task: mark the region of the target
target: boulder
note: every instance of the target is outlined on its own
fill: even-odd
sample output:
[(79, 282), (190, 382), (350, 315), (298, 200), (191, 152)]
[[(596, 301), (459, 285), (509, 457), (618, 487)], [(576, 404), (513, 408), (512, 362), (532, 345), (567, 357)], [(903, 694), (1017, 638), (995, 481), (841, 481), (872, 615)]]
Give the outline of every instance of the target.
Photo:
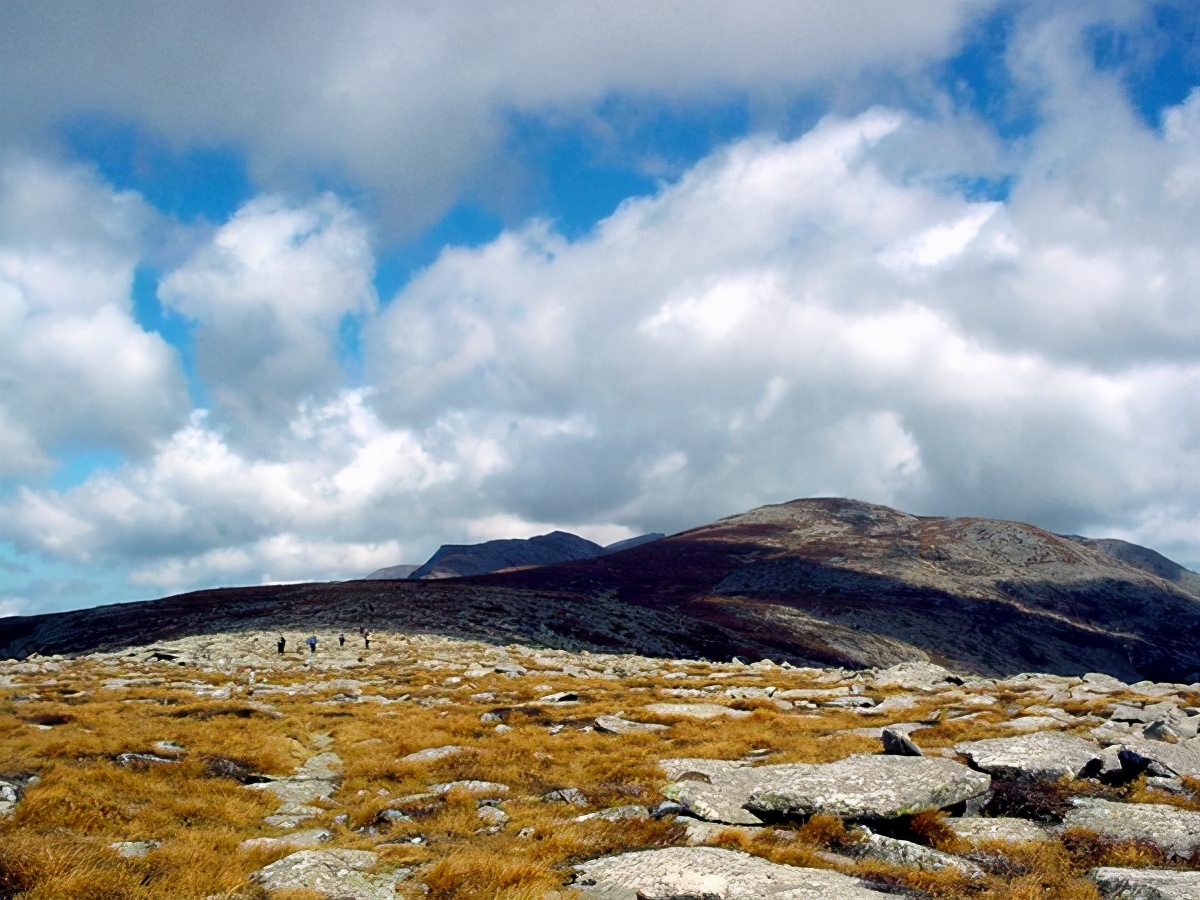
[(668, 726), (660, 724), (642, 723), (627, 720), (618, 715), (604, 715), (597, 718), (594, 723), (596, 730), (607, 733), (618, 734), (647, 733), (661, 732), (667, 730)]
[(1091, 876), (1104, 900), (1194, 900), (1200, 896), (1200, 872), (1118, 868), (1106, 867), (1093, 870)]
[(428, 793), (435, 796), (445, 795), (453, 791), (460, 791), (475, 794), (503, 794), (509, 792), (509, 787), (503, 784), (479, 780), (462, 780), (431, 785), (428, 789)]
[(859, 829), (865, 836), (865, 840), (857, 849), (865, 855), (902, 868), (914, 868), (924, 871), (937, 871), (952, 869), (972, 877), (981, 877), (983, 873), (977, 866), (956, 856), (911, 842), (877, 834), (866, 828)]
[(1124, 767), (1134, 773), (1145, 771), (1152, 776), (1163, 777), (1200, 777), (1200, 739), (1179, 742), (1174, 744), (1135, 736), (1118, 738), (1120, 760)]
[(1063, 777), (1077, 778), (1098, 770), (1102, 763), (1099, 745), (1067, 733), (1042, 731), (1025, 735), (966, 742), (955, 745), (955, 751), (968, 759), (975, 768), (993, 775), (1001, 776), (1052, 779)]
[(767, 896), (774, 900), (877, 900), (890, 896), (874, 890), (857, 879), (831, 871), (780, 865), (738, 851), (708, 847), (674, 847), (632, 852), (576, 864), (574, 887), (593, 900), (687, 900), (758, 900)]
[(459, 754), (468, 749), (458, 745), (445, 745), (416, 751), (400, 758), (399, 763), (422, 763), (435, 761)]
[(906, 690), (932, 691), (951, 685), (961, 685), (964, 681), (948, 669), (929, 662), (917, 661), (906, 661), (877, 672), (873, 680), (876, 687), (896, 687)]
[(614, 822), (629, 819), (641, 820), (650, 818), (650, 812), (646, 807), (639, 805), (624, 805), (626, 806), (613, 807), (575, 817), (574, 822), (584, 822), (597, 820), (610, 822)]
[(327, 829), (316, 828), (296, 832), (280, 837), (263, 837), (244, 840), (239, 845), (238, 849), (243, 851), (256, 850), (272, 850), (301, 849), (317, 846), (331, 840), (333, 836)]
[(977, 817), (952, 818), (945, 820), (944, 824), (959, 838), (973, 844), (988, 841), (1011, 843), (1038, 842), (1050, 840), (1051, 836), (1044, 828), (1026, 819), (1005, 817), (985, 818)]
[(923, 756), (922, 752), (911, 738), (906, 730), (898, 728), (886, 727), (881, 730), (881, 739), (884, 753), (889, 755), (908, 756)]
[(749, 711), (739, 710), (713, 703), (657, 703), (644, 706), (645, 711), (654, 715), (667, 717), (674, 716), (704, 719), (710, 719), (724, 716), (731, 718), (744, 718), (751, 715)]
[(1187, 858), (1200, 847), (1200, 813), (1164, 804), (1123, 803), (1094, 799), (1077, 799), (1073, 809), (1068, 812), (1063, 823), (1063, 828), (1083, 828), (1120, 840), (1144, 840), (1154, 843), (1170, 854)]
[(378, 862), (378, 854), (369, 851), (334, 849), (330, 850), (302, 850), (280, 859), (255, 873), (253, 879), (268, 891), (303, 890), (315, 892), (327, 898), (340, 898), (353, 897), (357, 900), (395, 900), (397, 884), (410, 874), (411, 869), (399, 869), (386, 873), (374, 874), (370, 872)]
[(834, 815), (850, 820), (892, 818), (927, 810), (953, 807), (986, 793), (991, 778), (951, 760), (925, 757), (857, 755), (833, 763), (768, 765), (752, 767), (724, 761), (704, 760), (673, 760), (663, 766), (675, 781), (663, 788), (663, 795), (681, 804), (688, 813), (699, 818), (733, 824), (754, 825), (781, 818), (804, 818), (818, 813)]

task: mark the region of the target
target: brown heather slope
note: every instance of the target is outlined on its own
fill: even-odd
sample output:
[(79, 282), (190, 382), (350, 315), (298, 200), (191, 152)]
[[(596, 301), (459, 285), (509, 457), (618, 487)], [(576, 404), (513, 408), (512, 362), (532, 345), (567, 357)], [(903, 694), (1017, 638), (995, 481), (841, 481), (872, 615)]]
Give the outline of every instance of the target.
[(726, 658), (734, 654), (822, 665), (882, 665), (925, 656), (959, 670), (996, 674), (1039, 671), (1063, 674), (1102, 671), (1127, 680), (1191, 681), (1200, 678), (1200, 599), (1191, 577), (1171, 579), (1172, 570), (1139, 565), (1138, 554), (1110, 552), (1114, 543), (1058, 536), (1025, 524), (974, 518), (923, 518), (852, 500), (817, 499), (767, 506), (614, 555), (533, 569), (436, 582), (381, 581), (227, 589), (50, 616), (0, 620), (0, 656), (73, 652), (238, 627), (257, 630), (338, 628), (423, 631), (502, 642), (527, 640), (569, 649)]

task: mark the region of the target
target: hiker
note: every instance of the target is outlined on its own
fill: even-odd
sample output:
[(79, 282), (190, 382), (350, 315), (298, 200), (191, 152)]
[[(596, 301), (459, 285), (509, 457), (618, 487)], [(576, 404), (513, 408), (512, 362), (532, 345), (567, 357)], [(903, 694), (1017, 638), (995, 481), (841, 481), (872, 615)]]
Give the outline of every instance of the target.
[(370, 637), (370, 632), (364, 629), (362, 633), (364, 641), (364, 649), (369, 649)]
[(278, 649), (278, 653), (282, 655), (285, 651), (286, 640), (284, 636), (280, 635), (277, 643)]
[(344, 633), (339, 633), (338, 639), (339, 647), (344, 647), (345, 641), (345, 637)]
[(306, 641), (310, 649), (310, 652), (315, 654), (316, 649), (317, 645), (317, 638), (314, 636), (310, 636)]

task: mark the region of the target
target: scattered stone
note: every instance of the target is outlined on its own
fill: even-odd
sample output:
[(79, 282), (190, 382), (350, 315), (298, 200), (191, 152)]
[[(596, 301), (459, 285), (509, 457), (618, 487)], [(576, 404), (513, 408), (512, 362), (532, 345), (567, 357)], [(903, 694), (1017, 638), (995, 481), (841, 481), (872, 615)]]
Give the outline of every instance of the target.
[(572, 886), (582, 891), (585, 897), (610, 900), (757, 900), (768, 896), (776, 900), (874, 900), (889, 896), (871, 889), (858, 879), (835, 872), (775, 864), (742, 852), (710, 847), (674, 847), (639, 851), (589, 861), (575, 866), (576, 876)]
[(1044, 828), (1026, 819), (1005, 817), (985, 818), (976, 816), (963, 818), (947, 818), (943, 823), (954, 832), (956, 836), (971, 843), (978, 843), (984, 841), (994, 841), (1010, 843), (1036, 842), (1049, 840), (1051, 836)]
[(1200, 872), (1118, 868), (1105, 867), (1092, 870), (1091, 877), (1096, 883), (1104, 900), (1195, 900), (1200, 897)]
[(668, 729), (667, 725), (633, 722), (616, 715), (605, 715), (597, 718), (594, 723), (597, 731), (614, 734), (649, 733), (660, 732)]
[(639, 805), (625, 805), (623, 806), (609, 808), (575, 817), (574, 822), (583, 822), (597, 820), (612, 822), (630, 819), (640, 820), (650, 818), (650, 812), (646, 807)]
[[(674, 716), (703, 719), (709, 719), (723, 716), (736, 719), (745, 718), (753, 714), (747, 711), (734, 709), (717, 704), (707, 703), (656, 703), (645, 706), (645, 711), (654, 715), (669, 717)], [(656, 726), (661, 728), (666, 726)]]
[(908, 841), (893, 838), (872, 832), (869, 828), (861, 827), (860, 831), (867, 839), (857, 848), (864, 854), (895, 866), (915, 868), (924, 871), (940, 871), (946, 869), (953, 869), (971, 877), (980, 877), (984, 874), (978, 867), (953, 855), (939, 851)]
[(884, 753), (889, 755), (908, 756), (923, 756), (922, 752), (905, 730), (892, 727), (884, 727), (881, 732), (881, 739)]
[(560, 802), (578, 806), (586, 806), (589, 802), (587, 797), (579, 789), (572, 787), (551, 790), (542, 796), (543, 802)]
[(552, 693), (539, 698), (539, 702), (558, 703), (573, 703), (578, 702), (580, 698), (578, 693), (570, 691), (561, 691), (563, 692)]
[(502, 830), (508, 822), (510, 818), (508, 814), (498, 807), (490, 805), (482, 805), (477, 810), (477, 817), (489, 826), (496, 831)]
[(263, 837), (244, 840), (239, 845), (239, 850), (245, 851), (254, 850), (290, 850), (314, 847), (332, 840), (333, 834), (327, 830), (318, 828), (299, 831), (280, 837)]
[(1164, 804), (1121, 803), (1089, 798), (1084, 799), (1076, 798), (1074, 807), (1064, 819), (1063, 828), (1085, 828), (1111, 838), (1145, 840), (1157, 845), (1170, 854), (1186, 858), (1200, 847), (1200, 813)]
[(457, 745), (446, 745), (428, 748), (408, 754), (400, 759), (400, 763), (426, 763), (450, 757), (465, 752), (467, 748)]
[(428, 790), (429, 795), (441, 796), (454, 791), (459, 791), (476, 794), (503, 794), (509, 792), (509, 787), (503, 784), (480, 780), (462, 780), (431, 785)]
[(0, 816), (6, 816), (11, 814), (23, 795), (23, 785), (17, 781), (5, 779), (0, 779)]
[(146, 857), (150, 852), (161, 846), (161, 841), (155, 840), (148, 840), (144, 841), (123, 841), (111, 843), (109, 847), (123, 857), (131, 859), (138, 859)]
[(356, 900), (395, 900), (395, 887), (411, 873), (411, 869), (398, 869), (387, 873), (371, 874), (378, 861), (378, 854), (369, 851), (335, 849), (331, 850), (301, 850), (273, 863), (258, 871), (252, 878), (269, 891), (302, 890), (313, 891), (329, 899), (352, 897)]
[(117, 765), (125, 767), (140, 765), (167, 764), (176, 764), (180, 762), (178, 758), (160, 756), (155, 754), (134, 752), (120, 753), (116, 758)]
[(1099, 770), (1101, 764), (1099, 747), (1091, 742), (1070, 734), (1043, 731), (1015, 737), (990, 739), (960, 743), (954, 749), (969, 760), (974, 767), (993, 775), (1045, 779), (1064, 777), (1078, 778)]

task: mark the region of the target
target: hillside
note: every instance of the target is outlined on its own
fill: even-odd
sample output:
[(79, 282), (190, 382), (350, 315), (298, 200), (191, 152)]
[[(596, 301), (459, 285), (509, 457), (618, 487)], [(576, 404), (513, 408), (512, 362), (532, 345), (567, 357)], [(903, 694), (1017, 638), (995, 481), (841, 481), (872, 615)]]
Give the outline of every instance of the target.
[(735, 656), (854, 668), (928, 658), (959, 671), (996, 675), (1038, 670), (1066, 675), (1099, 670), (1129, 680), (1192, 681), (1200, 669), (1200, 599), (1184, 569), (1174, 581), (1151, 551), (1114, 556), (1109, 543), (1059, 536), (1025, 524), (984, 519), (919, 517), (855, 500), (817, 499), (767, 506), (619, 553), (555, 565), (434, 582), (364, 582), (229, 589), (45, 617), (0, 620), (0, 655), (78, 651), (128, 642), (142, 643), (233, 626), (267, 631), (290, 626), (416, 630), (497, 641), (529, 641), (567, 649), (726, 659)]

